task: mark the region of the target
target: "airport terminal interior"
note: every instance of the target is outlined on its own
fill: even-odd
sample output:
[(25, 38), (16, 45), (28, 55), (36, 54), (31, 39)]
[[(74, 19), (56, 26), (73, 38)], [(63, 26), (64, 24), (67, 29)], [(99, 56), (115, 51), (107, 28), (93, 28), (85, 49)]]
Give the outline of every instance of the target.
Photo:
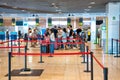
[(120, 71), (120, 0), (0, 0), (0, 80), (58, 80), (120, 80), (120, 75), (119, 77)]

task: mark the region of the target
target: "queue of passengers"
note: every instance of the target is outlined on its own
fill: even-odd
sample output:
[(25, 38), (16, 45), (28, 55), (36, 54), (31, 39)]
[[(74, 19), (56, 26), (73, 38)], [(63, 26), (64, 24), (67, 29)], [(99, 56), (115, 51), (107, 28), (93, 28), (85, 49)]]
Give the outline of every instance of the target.
[[(49, 47), (49, 44), (47, 44), (51, 42), (54, 43), (54, 49), (72, 49), (79, 48), (79, 45), (76, 45), (78, 41), (79, 43), (80, 39), (79, 41), (80, 35), (81, 31), (82, 32), (81, 28), (78, 28), (75, 32), (72, 28), (72, 25), (70, 25), (66, 28), (63, 28), (55, 26), (53, 26), (55, 27), (50, 29), (48, 28), (47, 27), (45, 34), (43, 35), (38, 34), (38, 33), (37, 29), (35, 29), (32, 31), (29, 27), (29, 32), (28, 37), (29, 35), (30, 40), (34, 40), (31, 42), (31, 47), (35, 47), (37, 44), (37, 38), (41, 39), (41, 43), (43, 43), (40, 45), (46, 46), (46, 51)], [(74, 43), (76, 44), (65, 44), (68, 42)], [(62, 43), (64, 44), (59, 44)]]

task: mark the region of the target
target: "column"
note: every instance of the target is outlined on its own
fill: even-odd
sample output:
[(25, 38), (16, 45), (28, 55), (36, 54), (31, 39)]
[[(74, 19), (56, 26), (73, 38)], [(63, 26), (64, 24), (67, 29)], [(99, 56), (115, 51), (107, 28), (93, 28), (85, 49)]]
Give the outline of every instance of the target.
[(96, 17), (91, 17), (91, 41), (92, 43), (96, 43), (97, 42), (96, 35)]
[[(106, 50), (106, 53), (111, 53), (111, 42), (112, 38), (116, 39), (120, 39), (119, 34), (120, 30), (119, 26), (120, 28), (120, 2), (111, 2), (106, 5), (106, 10), (108, 18), (108, 34), (107, 32), (108, 36), (106, 36), (106, 41), (107, 39), (108, 43), (106, 46), (109, 47), (107, 49), (109, 50)], [(114, 44), (114, 53), (116, 53), (115, 49), (117, 48), (115, 42)]]

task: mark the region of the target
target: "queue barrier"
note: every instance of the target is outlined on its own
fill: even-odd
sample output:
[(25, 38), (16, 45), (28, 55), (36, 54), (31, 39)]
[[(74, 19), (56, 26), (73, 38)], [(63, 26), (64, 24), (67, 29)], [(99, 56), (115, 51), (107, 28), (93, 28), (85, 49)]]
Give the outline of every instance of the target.
[[(98, 63), (103, 70), (104, 79), (102, 80), (108, 80), (108, 68), (104, 67), (97, 59), (93, 54), (93, 52), (89, 52), (91, 53), (87, 52), (83, 53), (84, 52), (80, 52), (76, 53), (56, 53), (52, 55), (56, 56), (60, 55), (59, 56), (61, 55), (62, 56), (68, 55), (66, 54), (71, 55), (69, 54), (74, 55), (87, 54), (91, 56), (91, 65), (90, 63), (91, 67), (91, 72), (90, 70), (91, 74), (91, 80), (94, 80), (94, 75), (93, 71), (94, 73), (93, 69), (94, 65), (93, 67), (93, 59)], [(25, 68), (21, 69), (24, 71), (28, 71), (31, 69), (27, 68), (27, 56), (41, 56), (41, 54), (42, 53), (26, 53), (26, 46), (25, 48), (25, 53), (19, 53), (21, 54), (15, 53), (13, 53), (9, 52), (8, 58), (9, 56), (8, 62), (9, 60), (8, 66), (9, 64), (8, 68), (9, 66), (8, 70), (9, 68), (8, 73), (8, 80), (11, 80), (11, 57), (12, 55), (16, 55), (17, 56), (18, 55), (25, 56)], [(42, 56), (47, 56), (50, 54), (44, 54)], [(88, 60), (87, 62), (89, 62)]]
[(113, 54), (114, 48), (113, 49), (114, 41), (116, 42), (116, 55), (113, 57), (118, 57), (116, 58), (120, 57), (119, 52), (119, 46), (120, 40), (116, 39), (113, 39), (112, 37), (111, 46), (111, 51), (112, 53), (110, 54)]
[(93, 68), (93, 58), (103, 70), (103, 74), (104, 78), (103, 80), (108, 80), (108, 68), (103, 66), (97, 59), (93, 54), (93, 52), (90, 53), (91, 57), (91, 80), (94, 80), (93, 74), (94, 76), (93, 71), (94, 73)]

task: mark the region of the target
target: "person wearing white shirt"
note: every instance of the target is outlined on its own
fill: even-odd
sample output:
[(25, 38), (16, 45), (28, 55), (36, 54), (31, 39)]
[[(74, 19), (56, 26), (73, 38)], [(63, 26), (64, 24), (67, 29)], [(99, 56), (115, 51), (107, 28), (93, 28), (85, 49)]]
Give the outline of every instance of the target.
[(50, 56), (51, 58), (53, 53), (54, 55), (54, 47), (55, 37), (53, 29), (51, 29), (50, 32)]

